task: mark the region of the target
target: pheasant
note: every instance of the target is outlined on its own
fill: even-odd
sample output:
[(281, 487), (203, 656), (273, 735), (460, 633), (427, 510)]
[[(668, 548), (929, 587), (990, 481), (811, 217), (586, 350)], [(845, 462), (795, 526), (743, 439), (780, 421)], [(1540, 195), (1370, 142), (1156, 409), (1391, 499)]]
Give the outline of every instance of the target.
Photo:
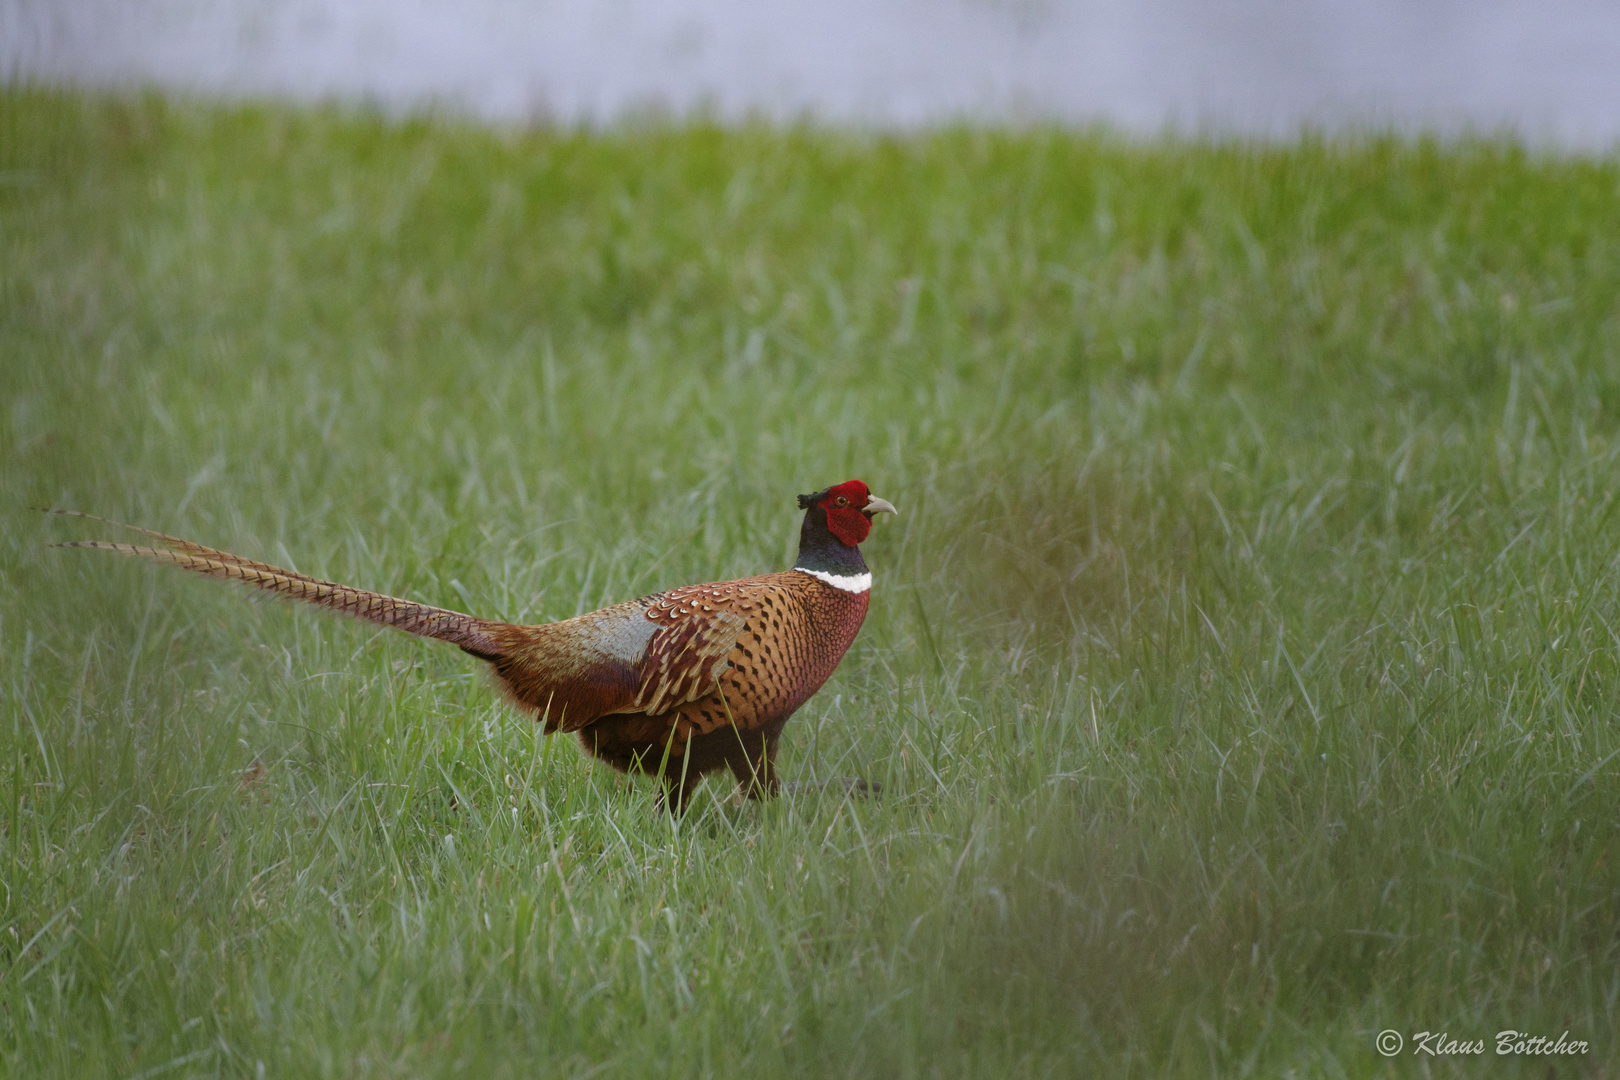
[(853, 641), (867, 613), (872, 578), (859, 549), (877, 514), (897, 511), (857, 479), (797, 499), (804, 514), (799, 553), (792, 570), (729, 581), (680, 587), (549, 624), (515, 626), (326, 581), (134, 526), (121, 526), (157, 542), (155, 547), (93, 540), (55, 545), (106, 550), (171, 564), (210, 577), (234, 580), (422, 637), (445, 641), (488, 664), (516, 707), (534, 713), (546, 733), (575, 733), (586, 752), (624, 772), (656, 775), (661, 782), (660, 800), (679, 815), (703, 775), (727, 767), (749, 799), (776, 795), (780, 788), (775, 762), (781, 731), (791, 715), (824, 685)]

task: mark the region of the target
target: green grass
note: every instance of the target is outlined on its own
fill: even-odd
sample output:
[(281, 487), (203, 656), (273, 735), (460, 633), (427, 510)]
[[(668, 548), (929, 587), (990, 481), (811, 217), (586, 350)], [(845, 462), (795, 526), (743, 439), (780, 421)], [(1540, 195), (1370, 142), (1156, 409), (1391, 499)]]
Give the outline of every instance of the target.
[[(1620, 161), (1535, 156), (1509, 143), (1307, 138), (1290, 145), (1126, 141), (1105, 133), (946, 131), (902, 137), (700, 124), (518, 132), (337, 111), (76, 96), (15, 88), (0, 91), (0, 1066), (10, 1076), (1119, 1076), (1614, 1075), (1620, 1047)], [(679, 824), (655, 811), (651, 792), (534, 735), (461, 654), (158, 569), (45, 544), (109, 531), (27, 510), (42, 503), (101, 513), (368, 587), (509, 620), (551, 620), (669, 586), (784, 567), (797, 536), (793, 496), (856, 475), (902, 508), (865, 546), (877, 577), (871, 618), (835, 677), (786, 730), (785, 775), (879, 779), (875, 802), (826, 795), (737, 807), (714, 780)], [(1589, 1041), (1585, 1058), (1381, 1059), (1372, 1042), (1380, 1028), (1490, 1039), (1504, 1027)]]

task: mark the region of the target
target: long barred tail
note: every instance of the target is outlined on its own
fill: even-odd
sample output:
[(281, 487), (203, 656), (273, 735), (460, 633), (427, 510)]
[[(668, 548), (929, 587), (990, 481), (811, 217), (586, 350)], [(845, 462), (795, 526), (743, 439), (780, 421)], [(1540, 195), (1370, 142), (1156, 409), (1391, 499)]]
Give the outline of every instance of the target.
[(322, 580), (153, 531), (71, 511), (50, 512), (105, 522), (153, 538), (163, 546), (157, 547), (101, 541), (75, 541), (51, 545), (56, 547), (106, 550), (169, 564), (212, 578), (240, 581), (264, 590), (413, 634), (454, 644), (473, 655), (492, 661), (505, 651), (492, 631), (501, 625), (461, 613)]

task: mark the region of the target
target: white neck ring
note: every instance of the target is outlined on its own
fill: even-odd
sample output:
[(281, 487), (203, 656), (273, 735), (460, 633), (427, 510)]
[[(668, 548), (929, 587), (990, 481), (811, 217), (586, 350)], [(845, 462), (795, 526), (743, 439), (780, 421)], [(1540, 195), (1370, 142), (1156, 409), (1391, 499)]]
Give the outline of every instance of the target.
[(808, 574), (841, 591), (858, 594), (867, 592), (871, 588), (872, 576), (870, 572), (854, 575), (839, 575), (824, 571), (795, 567), (796, 571)]

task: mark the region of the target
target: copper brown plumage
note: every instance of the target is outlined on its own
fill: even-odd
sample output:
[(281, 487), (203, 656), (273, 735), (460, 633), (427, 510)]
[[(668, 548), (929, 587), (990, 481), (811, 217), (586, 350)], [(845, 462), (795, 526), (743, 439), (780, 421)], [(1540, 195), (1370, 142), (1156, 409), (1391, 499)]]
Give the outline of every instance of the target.
[(543, 723), (546, 732), (574, 732), (587, 752), (623, 771), (659, 774), (673, 810), (683, 809), (695, 784), (707, 773), (727, 767), (750, 797), (774, 795), (780, 787), (774, 764), (781, 731), (790, 716), (825, 683), (858, 633), (868, 608), (870, 577), (857, 545), (869, 534), (871, 517), (895, 509), (856, 480), (799, 499), (804, 511), (799, 558), (792, 570), (739, 580), (681, 587), (550, 624), (520, 625), (494, 621), (330, 582), (138, 527), (121, 525), (156, 542), (153, 546), (82, 540), (58, 545), (112, 551), (174, 565), (210, 577), (233, 580), (427, 638), (446, 641), (491, 664), (508, 697)]

